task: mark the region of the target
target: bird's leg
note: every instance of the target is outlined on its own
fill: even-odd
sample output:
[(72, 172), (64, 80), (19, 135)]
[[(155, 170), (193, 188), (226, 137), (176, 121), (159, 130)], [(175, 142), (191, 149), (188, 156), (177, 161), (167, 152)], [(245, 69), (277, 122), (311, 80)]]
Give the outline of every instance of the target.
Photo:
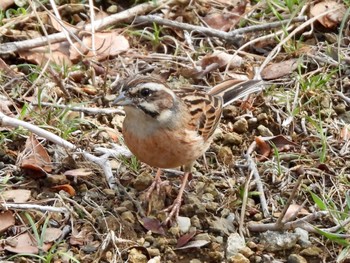
[(165, 212), (170, 212), (169, 214), (163, 223), (165, 225), (167, 225), (170, 220), (174, 217), (178, 217), (179, 213), (180, 205), (181, 207), (182, 198), (190, 173), (191, 172), (185, 172), (183, 177), (181, 186), (178, 194), (172, 205), (163, 210)]
[(169, 183), (167, 181), (162, 183), (161, 176), (161, 170), (159, 167), (158, 169), (154, 180), (150, 186), (147, 190), (146, 195), (146, 200), (150, 200), (150, 198), (154, 190), (156, 189), (158, 195), (159, 195), (160, 189), (163, 184), (165, 185)]

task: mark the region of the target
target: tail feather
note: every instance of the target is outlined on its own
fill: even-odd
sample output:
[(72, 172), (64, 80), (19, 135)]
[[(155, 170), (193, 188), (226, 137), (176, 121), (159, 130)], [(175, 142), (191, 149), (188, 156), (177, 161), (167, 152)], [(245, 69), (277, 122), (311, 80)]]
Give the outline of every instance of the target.
[(264, 85), (263, 81), (259, 80), (246, 80), (248, 81), (237, 80), (231, 79), (233, 80), (228, 80), (221, 83), (212, 88), (208, 93), (214, 96), (219, 96), (223, 98), (223, 105), (224, 107), (239, 99), (243, 98), (253, 93), (260, 91), (262, 91), (264, 87)]

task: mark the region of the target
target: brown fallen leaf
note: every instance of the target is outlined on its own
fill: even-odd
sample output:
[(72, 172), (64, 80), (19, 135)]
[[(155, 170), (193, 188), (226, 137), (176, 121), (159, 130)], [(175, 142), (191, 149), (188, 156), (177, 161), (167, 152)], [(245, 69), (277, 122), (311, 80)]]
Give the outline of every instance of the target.
[[(75, 47), (70, 47), (70, 57), (71, 61), (76, 61), (80, 60), (82, 56), (81, 53), (88, 57), (93, 57), (100, 61), (112, 56), (115, 56), (124, 51), (128, 50), (130, 46), (128, 40), (123, 36), (119, 34), (119, 31), (115, 30), (114, 31), (102, 32), (94, 33), (95, 54), (92, 50), (92, 43), (93, 39), (91, 35), (84, 36), (81, 44), (76, 42)], [(79, 49), (80, 53), (77, 51)]]
[(344, 4), (336, 2), (337, 1), (322, 1), (318, 3), (311, 7), (310, 11), (311, 17), (315, 17), (327, 11), (332, 10), (334, 10), (333, 11), (317, 19), (325, 28), (333, 28), (337, 26), (343, 20), (346, 10), (346, 8)]
[(218, 30), (227, 31), (231, 30), (240, 20), (245, 11), (247, 3), (247, 1), (241, 1), (241, 2), (237, 4), (234, 8), (227, 10), (228, 9), (217, 11), (219, 10), (215, 10), (207, 14), (203, 19), (210, 27)]
[(18, 156), (17, 162), (21, 168), (26, 171), (30, 175), (36, 177), (43, 177), (53, 169), (51, 164), (51, 160), (47, 152), (40, 142), (39, 142), (32, 133), (27, 139), (24, 151)]
[(178, 248), (182, 247), (188, 243), (196, 234), (196, 231), (192, 231), (192, 232), (186, 234), (180, 237), (177, 242), (176, 248)]
[(15, 224), (15, 219), (12, 211), (8, 210), (9, 211), (4, 211), (0, 212), (0, 233), (1, 233), (7, 230), (7, 229)]
[(163, 227), (162, 226), (161, 222), (157, 219), (153, 218), (145, 217), (143, 218), (142, 218), (140, 222), (145, 229), (148, 230), (152, 231), (154, 233), (158, 234), (165, 235), (165, 231)]
[(76, 191), (75, 190), (72, 186), (68, 184), (63, 184), (65, 185), (61, 185), (53, 186), (52, 189), (58, 190), (62, 190), (66, 192), (71, 196), (75, 196), (76, 195)]
[(257, 137), (256, 136), (255, 141), (257, 145), (258, 150), (261, 155), (258, 159), (260, 161), (266, 161), (268, 158), (271, 152), (271, 146), (265, 141), (260, 137)]
[[(39, 252), (38, 246), (36, 241), (26, 232), (26, 233), (16, 236), (18, 237), (11, 238), (12, 240), (10, 243), (14, 245), (6, 245), (5, 244), (4, 249), (13, 253), (21, 253), (34, 254), (38, 254)], [(47, 251), (51, 248), (52, 244), (46, 243), (44, 243), (42, 249), (43, 251)]]
[(297, 69), (298, 63), (297, 64), (297, 59), (292, 59), (280, 62), (269, 65), (265, 68), (262, 70), (261, 75), (264, 80), (270, 80), (279, 78), (290, 74)]
[(1, 193), (3, 199), (4, 197), (4, 200), (8, 201), (12, 200), (15, 203), (23, 203), (27, 202), (30, 198), (31, 196), (31, 192), (30, 190), (22, 189), (16, 189), (12, 190), (8, 190)]
[(1, 0), (0, 3), (0, 9), (4, 10), (4, 11), (9, 7), (14, 4), (14, 0)]
[(19, 51), (18, 53), (20, 57), (31, 62), (35, 63), (39, 65), (43, 65), (48, 61), (50, 61), (55, 64), (68, 66), (72, 65), (72, 63), (69, 57), (69, 43), (67, 42), (60, 42), (62, 43), (57, 43), (42, 47), (34, 48), (23, 51)]

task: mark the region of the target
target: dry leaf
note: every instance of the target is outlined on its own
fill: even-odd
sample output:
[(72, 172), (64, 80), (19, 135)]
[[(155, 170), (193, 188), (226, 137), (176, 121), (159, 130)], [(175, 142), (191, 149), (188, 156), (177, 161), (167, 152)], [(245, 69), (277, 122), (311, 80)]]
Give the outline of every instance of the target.
[(158, 234), (165, 235), (165, 233), (164, 228), (163, 228), (161, 223), (158, 219), (146, 217), (143, 217), (140, 223), (142, 224), (144, 228), (153, 232), (154, 233)]
[(296, 212), (297, 214), (298, 215), (306, 215), (310, 214), (307, 210), (303, 208), (299, 205), (295, 204), (291, 204), (288, 208), (284, 216), (282, 221), (285, 222), (287, 222), (294, 218)]
[(45, 229), (44, 235), (43, 242), (48, 243), (53, 242), (60, 238), (60, 237), (62, 234), (62, 230), (55, 228), (50, 227)]
[(340, 140), (347, 141), (350, 139), (350, 126), (349, 124), (345, 124), (347, 125), (343, 125), (345, 126), (341, 129), (339, 137), (340, 137)]
[[(4, 247), (5, 250), (15, 253), (17, 253), (38, 254), (39, 252), (38, 245), (37, 247), (37, 242), (33, 239), (30, 237), (32, 236), (27, 233), (25, 233), (13, 238), (12, 239), (11, 244), (14, 244), (14, 246), (6, 245)], [(48, 251), (50, 249), (51, 245), (52, 244), (43, 244), (42, 250), (44, 251)]]
[(96, 50), (95, 55), (92, 49), (92, 36), (83, 36), (82, 44), (78, 43), (75, 44), (76, 48), (72, 47), (70, 49), (70, 59), (75, 62), (81, 58), (81, 54), (77, 50), (77, 49), (83, 54), (88, 57), (94, 57), (100, 61), (109, 57), (117, 55), (121, 52), (128, 50), (130, 46), (128, 40), (124, 36), (120, 35), (118, 31), (114, 31), (94, 33), (94, 37), (95, 49)]
[(192, 232), (186, 234), (180, 237), (177, 242), (176, 248), (178, 248), (182, 247), (188, 243), (196, 234), (196, 231), (192, 231)]
[(258, 150), (261, 155), (258, 159), (260, 161), (262, 161), (267, 160), (271, 152), (271, 148), (269, 144), (266, 142), (260, 137), (256, 137), (255, 140), (255, 141), (257, 145)]
[(46, 172), (52, 172), (51, 160), (47, 152), (43, 146), (39, 142), (32, 133), (28, 138), (26, 142), (25, 148), (18, 158), (18, 162), (20, 167), (25, 170), (28, 174), (37, 177), (41, 177), (46, 176)]
[(263, 79), (268, 80), (276, 79), (290, 74), (297, 69), (298, 64), (296, 59), (292, 59), (288, 60), (277, 63), (272, 64), (268, 66), (262, 71), (261, 75)]
[(205, 69), (209, 65), (214, 63), (218, 63), (219, 68), (225, 68), (228, 64), (230, 69), (231, 68), (240, 67), (242, 63), (242, 59), (240, 56), (236, 55), (234, 56), (223, 51), (215, 50), (212, 54), (208, 55), (207, 55), (200, 61), (200, 65)]
[(15, 224), (15, 219), (12, 211), (8, 210), (9, 211), (4, 211), (0, 212), (0, 233), (1, 233), (7, 230), (7, 229)]
[(325, 12), (331, 10), (335, 10), (317, 19), (324, 27), (329, 28), (333, 28), (337, 26), (343, 19), (346, 11), (346, 8), (344, 4), (336, 2), (337, 1), (324, 1), (318, 3), (312, 7), (311, 7), (310, 11), (311, 17), (315, 17)]
[(210, 243), (210, 241), (204, 240), (195, 240), (190, 242), (185, 246), (178, 248), (173, 249), (176, 250), (181, 250), (191, 248), (200, 248)]
[(7, 201), (13, 200), (12, 201), (15, 203), (23, 203), (27, 202), (30, 198), (31, 196), (31, 192), (30, 190), (20, 189), (17, 189), (13, 190), (9, 190), (2, 192), (2, 198), (3, 198)]
[(221, 30), (224, 31), (228, 31), (236, 25), (240, 21), (242, 13), (243, 14), (244, 14), (246, 7), (247, 3), (246, 1), (242, 1), (234, 8), (230, 10), (226, 10), (214, 11), (206, 15), (203, 19), (208, 25), (209, 26), (215, 29)]
[(14, 4), (14, 0), (1, 0), (0, 3), (0, 9), (5, 10), (10, 6)]
[(68, 184), (64, 184), (64, 185), (53, 186), (52, 189), (58, 190), (62, 190), (66, 192), (71, 196), (75, 196), (76, 195), (76, 191), (75, 190), (72, 186)]
[(59, 65), (69, 66), (73, 64), (69, 58), (69, 43), (67, 42), (63, 42), (61, 43), (57, 43), (49, 45), (42, 47), (34, 48), (23, 51), (19, 51), (18, 53), (20, 57), (26, 60), (30, 61), (39, 65), (43, 65), (49, 60), (53, 63)]

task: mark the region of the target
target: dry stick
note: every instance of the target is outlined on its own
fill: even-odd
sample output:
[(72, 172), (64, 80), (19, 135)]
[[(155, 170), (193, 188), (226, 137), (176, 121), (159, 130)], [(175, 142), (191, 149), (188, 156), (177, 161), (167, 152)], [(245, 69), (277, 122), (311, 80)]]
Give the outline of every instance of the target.
[(320, 14), (320, 15), (314, 17), (305, 22), (292, 31), (289, 35), (280, 42), (269, 54), (266, 58), (265, 60), (259, 68), (257, 75), (260, 76), (261, 74), (261, 72), (267, 65), (278, 53), (282, 46), (293, 37), (300, 31), (304, 29), (306, 27), (310, 25), (323, 16), (324, 16), (339, 9), (340, 8), (334, 8), (336, 9), (329, 10)]
[(238, 36), (244, 33), (253, 32), (272, 29), (272, 28), (276, 28), (289, 23), (305, 22), (307, 18), (305, 16), (271, 23), (262, 25), (256, 25), (248, 27), (238, 29), (228, 32), (223, 31), (211, 28), (207, 28), (202, 26), (197, 26), (186, 23), (183, 23), (171, 20), (161, 18), (161, 17), (153, 15), (149, 15), (147, 16), (141, 16), (136, 18), (136, 22), (155, 22), (161, 25), (164, 25), (184, 30), (191, 31), (195, 31), (211, 37), (217, 37), (225, 40), (229, 42), (233, 42), (236, 41)]
[(32, 103), (32, 105), (37, 106), (41, 106), (58, 108), (65, 109), (72, 111), (81, 112), (88, 114), (96, 115), (101, 114), (112, 114), (125, 115), (125, 113), (123, 110), (114, 108), (98, 108), (82, 107), (66, 105), (57, 104), (44, 102), (40, 102), (42, 103)]
[[(106, 155), (99, 157), (94, 156), (78, 148), (73, 144), (50, 132), (40, 128), (32, 124), (13, 118), (7, 116), (0, 112), (0, 126), (8, 126), (17, 128), (20, 127), (27, 129), (33, 133), (65, 148), (81, 153), (87, 159), (95, 163), (100, 166), (105, 173), (106, 180), (110, 188), (115, 189), (120, 186), (118, 181), (114, 177)], [(123, 155), (126, 151), (124, 147), (120, 146), (120, 155)]]
[(268, 206), (266, 201), (266, 197), (265, 196), (262, 182), (258, 171), (255, 163), (253, 159), (250, 155), (250, 154), (256, 146), (256, 142), (253, 142), (247, 151), (247, 152), (244, 156), (247, 161), (249, 169), (251, 170), (254, 176), (255, 181), (257, 185), (257, 189), (259, 193), (259, 197), (262, 210), (263, 214), (265, 218), (269, 216)]
[(29, 204), (13, 203), (8, 203), (4, 202), (6, 203), (0, 203), (0, 207), (2, 207), (7, 210), (8, 209), (22, 209), (20, 210), (29, 209), (33, 209), (38, 210), (42, 212), (53, 212), (64, 213), (68, 213), (69, 211), (67, 208), (61, 207), (45, 206), (33, 204)]
[(298, 179), (294, 187), (293, 188), (292, 192), (282, 212), (276, 222), (277, 227), (283, 227), (283, 223), (282, 221), (285, 215), (293, 200), (299, 188), (304, 177), (304, 174), (301, 174)]
[(244, 220), (246, 211), (248, 196), (249, 190), (249, 186), (253, 173), (253, 171), (251, 171), (248, 178), (247, 177), (244, 189), (244, 194), (242, 200), (242, 204), (240, 217), (239, 226), (239, 233), (242, 238), (245, 236), (243, 232), (244, 228)]
[(319, 211), (306, 216), (300, 219), (284, 224), (282, 229), (275, 223), (263, 224), (251, 223), (248, 225), (248, 229), (253, 232), (264, 232), (269, 230), (271, 231), (292, 230), (299, 227), (309, 232), (315, 233), (319, 233), (317, 231), (309, 222), (313, 220), (318, 219), (325, 216), (329, 214), (329, 212), (327, 211)]
[[(156, 5), (152, 2), (141, 4), (121, 12), (96, 21), (92, 24), (88, 24), (81, 28), (72, 29), (70, 33), (71, 35), (77, 34), (80, 32), (91, 31), (92, 27), (97, 31), (113, 25), (119, 22), (132, 18), (136, 16), (153, 10), (154, 8), (164, 4), (170, 1), (164, 0), (158, 0)], [(0, 54), (7, 54), (18, 51), (22, 50), (26, 50), (37, 47), (45, 45), (49, 43), (55, 43), (64, 41), (66, 38), (64, 31), (59, 33), (53, 34), (46, 36), (28, 40), (4, 43), (0, 45)]]

